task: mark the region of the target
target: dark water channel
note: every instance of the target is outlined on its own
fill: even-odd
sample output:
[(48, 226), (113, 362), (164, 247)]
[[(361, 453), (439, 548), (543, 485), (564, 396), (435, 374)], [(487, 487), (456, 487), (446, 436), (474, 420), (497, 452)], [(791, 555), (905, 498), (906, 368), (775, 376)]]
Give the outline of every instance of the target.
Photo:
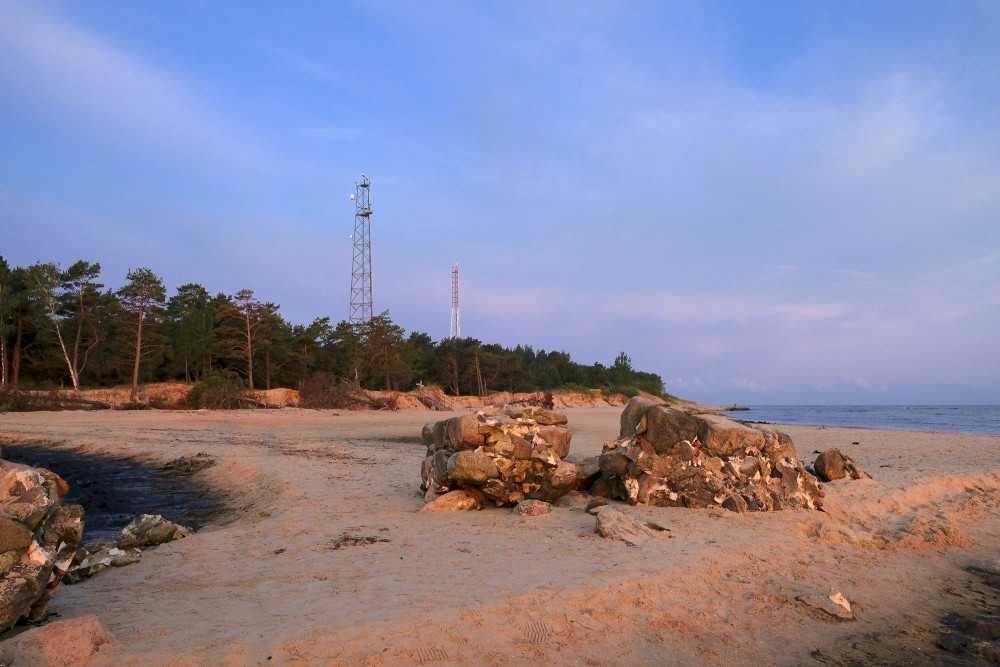
[(80, 504), (85, 508), (83, 541), (89, 541), (112, 536), (121, 530), (138, 514), (160, 514), (167, 519), (196, 530), (210, 522), (222, 509), (221, 499), (203, 487), (198, 485), (184, 472), (148, 467), (127, 459), (83, 455), (34, 445), (5, 444), (2, 449), (2, 458), (10, 461), (48, 469), (66, 479), (70, 490), (63, 502)]

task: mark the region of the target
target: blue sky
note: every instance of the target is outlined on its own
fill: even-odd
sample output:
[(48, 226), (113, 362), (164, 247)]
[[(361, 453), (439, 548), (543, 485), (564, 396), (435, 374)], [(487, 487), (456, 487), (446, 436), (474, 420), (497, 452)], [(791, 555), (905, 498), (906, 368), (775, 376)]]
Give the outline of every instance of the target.
[(638, 368), (658, 372), (673, 394), (711, 403), (1000, 403), (1000, 21), (1000, 2), (380, 2), (0, 2), (0, 253), (11, 263), (100, 261), (106, 285), (118, 287), (131, 267), (149, 266), (172, 288), (190, 281), (227, 294), (249, 287), (294, 323), (348, 317), (353, 207), (348, 197), (362, 171), (371, 177), (375, 311), (389, 310), (396, 323), (439, 339), (449, 334), (451, 265), (460, 262), (463, 334), (487, 341), (569, 351), (576, 361), (609, 363), (624, 349)]

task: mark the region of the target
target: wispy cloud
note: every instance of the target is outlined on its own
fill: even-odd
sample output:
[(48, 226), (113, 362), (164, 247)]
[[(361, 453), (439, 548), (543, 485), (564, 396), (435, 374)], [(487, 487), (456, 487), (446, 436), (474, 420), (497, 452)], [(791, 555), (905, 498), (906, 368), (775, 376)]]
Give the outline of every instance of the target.
[(266, 44), (263, 48), (266, 53), (276, 57), (300, 73), (319, 80), (338, 85), (344, 85), (344, 78), (326, 65), (314, 59), (281, 47)]
[(16, 89), (23, 92), (15, 103), (33, 105), (33, 111), (72, 131), (98, 132), (102, 141), (130, 146), (138, 142), (172, 148), (182, 147), (223, 157), (247, 160), (255, 157), (257, 149), (228, 123), (208, 110), (181, 80), (102, 38), (45, 12), (38, 4), (5, 3), (0, 28), (0, 81), (17, 82)]
[(313, 126), (303, 128), (299, 131), (305, 135), (312, 138), (335, 141), (346, 141), (356, 139), (361, 136), (361, 132), (357, 129), (352, 127), (330, 126)]

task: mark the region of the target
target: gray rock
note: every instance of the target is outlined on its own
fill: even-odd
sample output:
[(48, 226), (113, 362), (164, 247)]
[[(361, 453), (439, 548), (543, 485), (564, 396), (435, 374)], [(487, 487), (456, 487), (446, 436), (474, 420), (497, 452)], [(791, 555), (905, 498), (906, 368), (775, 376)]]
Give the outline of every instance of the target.
[(600, 509), (597, 514), (597, 532), (604, 538), (622, 541), (631, 546), (638, 546), (655, 538), (664, 528), (658, 524), (650, 523), (640, 523), (614, 507), (607, 506)]
[(669, 452), (682, 441), (694, 442), (699, 436), (701, 425), (699, 419), (683, 410), (665, 405), (656, 405), (650, 407), (645, 416), (646, 420), (645, 439), (649, 441), (658, 454)]
[(519, 418), (526, 419), (530, 419), (540, 426), (563, 426), (568, 423), (568, 419), (565, 415), (536, 406), (527, 406), (521, 412)]
[(499, 470), (494, 459), (483, 452), (482, 448), (474, 450), (463, 450), (452, 455), (447, 462), (448, 477), (459, 485), (483, 485), (486, 481), (499, 475)]
[(551, 446), (557, 457), (564, 458), (569, 454), (572, 436), (572, 434), (566, 427), (545, 425), (538, 428), (533, 442), (537, 442), (538, 438), (542, 439)]
[(444, 494), (424, 506), (420, 511), (425, 513), (429, 513), (445, 511), (469, 511), (482, 509), (483, 504), (481, 499), (474, 494), (464, 489), (459, 489)]
[(834, 589), (827, 594), (822, 594), (816, 593), (797, 596), (796, 599), (811, 607), (819, 610), (825, 613), (837, 621), (843, 621), (854, 620), (854, 616), (849, 601), (838, 591)]
[(663, 404), (662, 400), (656, 398), (645, 396), (636, 396), (631, 399), (622, 412), (620, 420), (620, 429), (619, 438), (632, 438), (638, 433), (646, 431), (646, 427), (644, 419), (649, 409), (654, 406)]
[(826, 451), (819, 455), (812, 466), (821, 481), (827, 482), (847, 478), (855, 480), (862, 479), (872, 479), (869, 475), (849, 457), (840, 452), (839, 449), (834, 448)]
[(167, 520), (160, 515), (153, 515), (141, 514), (134, 519), (120, 533), (119, 541), (135, 540), (139, 546), (154, 546), (186, 537), (192, 533), (190, 529)]
[(527, 499), (522, 501), (517, 504), (514, 510), (518, 516), (527, 517), (532, 517), (539, 516), (550, 513), (554, 507), (549, 503), (538, 500)]
[(610, 501), (606, 498), (597, 497), (590, 500), (585, 507), (585, 511), (589, 514), (595, 515), (599, 513), (601, 507), (607, 506)]
[(750, 452), (759, 452), (764, 449), (765, 439), (761, 431), (747, 426), (721, 415), (714, 415), (706, 414), (697, 416), (700, 423), (699, 436), (703, 451), (707, 454), (718, 456), (745, 456)]

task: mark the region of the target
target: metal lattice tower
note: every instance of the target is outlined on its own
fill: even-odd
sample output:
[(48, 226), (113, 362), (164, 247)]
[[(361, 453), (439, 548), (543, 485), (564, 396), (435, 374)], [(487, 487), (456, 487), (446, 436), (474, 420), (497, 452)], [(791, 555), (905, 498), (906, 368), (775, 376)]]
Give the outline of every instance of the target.
[(371, 242), (370, 225), (371, 212), (370, 199), (370, 181), (363, 173), (360, 182), (356, 182), (356, 192), (350, 197), (355, 201), (356, 207), (353, 240), (353, 249), (350, 312), (349, 323), (364, 323), (371, 320), (373, 311)]
[(459, 306), (459, 268), (458, 263), (454, 263), (452, 270), (452, 304), (451, 313), (450, 338), (454, 339), (461, 338)]

